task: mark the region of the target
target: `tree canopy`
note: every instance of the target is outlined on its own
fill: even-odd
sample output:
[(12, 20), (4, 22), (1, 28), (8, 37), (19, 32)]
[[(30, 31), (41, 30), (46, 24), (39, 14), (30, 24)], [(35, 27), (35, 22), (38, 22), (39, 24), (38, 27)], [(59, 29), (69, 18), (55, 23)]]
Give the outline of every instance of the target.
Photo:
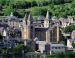
[(71, 24), (73, 25), (70, 25), (64, 28), (64, 32), (69, 33), (73, 31), (74, 29), (75, 31), (75, 25)]
[[(75, 16), (75, 5), (74, 7), (75, 3), (75, 0), (0, 0), (0, 14), (1, 16), (5, 15), (9, 15), (11, 11), (12, 12), (15, 12), (13, 13), (17, 12), (16, 16), (21, 17), (23, 17), (26, 12), (31, 12), (32, 15), (36, 16), (41, 15), (46, 15), (42, 13), (44, 12), (45, 14), (45, 11), (49, 10), (49, 11), (52, 15), (50, 16), (55, 16), (59, 18), (60, 17), (74, 16)], [(42, 10), (43, 10), (44, 11), (42, 11)], [(23, 12), (22, 13), (22, 11), (23, 11)]]

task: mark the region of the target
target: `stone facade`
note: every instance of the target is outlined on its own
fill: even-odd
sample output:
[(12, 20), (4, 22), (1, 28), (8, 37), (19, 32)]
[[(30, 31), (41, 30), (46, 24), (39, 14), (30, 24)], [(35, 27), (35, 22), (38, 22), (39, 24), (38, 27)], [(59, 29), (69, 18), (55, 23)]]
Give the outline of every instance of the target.
[[(49, 15), (49, 13), (47, 10), (46, 18), (38, 17), (38, 19), (33, 19), (33, 18), (30, 14), (25, 16), (23, 24), (23, 29), (22, 27), (23, 34), (22, 32), (23, 36), (23, 39), (30, 40), (28, 39), (33, 39), (37, 37), (39, 41), (53, 42), (57, 43), (58, 42), (59, 42), (61, 38), (60, 35), (61, 35), (60, 32), (60, 26), (56, 25), (58, 24), (54, 25), (51, 23), (53, 23)], [(35, 22), (35, 20), (36, 20), (36, 21)]]
[[(29, 16), (27, 13), (24, 18), (18, 18), (14, 16), (13, 16), (12, 12), (10, 16), (1, 17), (4, 19), (2, 20), (0, 20), (0, 26), (1, 24), (0, 28), (1, 27), (0, 29), (1, 29), (2, 32), (3, 30), (5, 29), (7, 33), (7, 37), (9, 38), (10, 37), (19, 38), (24, 41), (25, 41), (25, 43), (28, 41), (33, 41), (35, 37), (36, 38), (37, 37), (39, 41), (45, 41), (49, 43), (58, 43), (59, 42), (61, 38), (60, 25), (60, 19), (59, 21), (57, 20), (52, 20), (52, 18), (50, 16), (48, 10), (46, 16), (47, 17), (41, 16), (37, 17), (33, 17), (30, 13)], [(2, 30), (1, 28), (4, 28)]]

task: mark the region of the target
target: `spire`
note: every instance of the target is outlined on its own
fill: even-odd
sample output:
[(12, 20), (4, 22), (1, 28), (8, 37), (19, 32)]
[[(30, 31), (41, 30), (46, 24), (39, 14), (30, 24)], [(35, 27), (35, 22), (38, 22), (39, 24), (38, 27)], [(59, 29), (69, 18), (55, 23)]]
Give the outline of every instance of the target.
[(24, 22), (27, 18), (27, 14), (25, 14), (24, 18)]
[(6, 30), (3, 30), (3, 36), (6, 36)]
[(50, 19), (49, 11), (47, 11), (46, 18), (46, 19)]
[(30, 14), (29, 13), (28, 20), (32, 21), (33, 19), (32, 15)]
[(29, 14), (28, 18), (28, 22), (29, 21), (31, 22), (27, 24), (32, 24), (33, 22), (33, 18), (31, 14)]
[(27, 14), (25, 14), (23, 21), (23, 25), (26, 24), (27, 24)]
[(13, 12), (11, 12), (10, 16), (13, 16)]

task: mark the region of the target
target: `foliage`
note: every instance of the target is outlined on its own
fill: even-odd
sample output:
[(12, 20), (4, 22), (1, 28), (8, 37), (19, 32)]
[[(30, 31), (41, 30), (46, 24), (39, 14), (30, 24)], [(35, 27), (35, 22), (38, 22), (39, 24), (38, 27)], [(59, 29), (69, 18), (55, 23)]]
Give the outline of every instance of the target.
[(74, 56), (75, 52), (67, 52), (65, 53), (60, 53), (49, 55), (46, 56), (46, 58), (72, 58), (70, 57), (75, 58), (75, 54)]
[(75, 48), (75, 43), (72, 43), (73, 48)]
[(7, 54), (14, 55), (20, 55), (28, 52), (32, 52), (33, 50), (32, 51), (31, 47), (25, 46), (23, 44), (19, 44), (14, 48), (6, 48), (6, 47), (1, 49), (0, 51), (2, 51), (0, 53), (3, 55), (9, 55)]
[(10, 6), (7, 6), (4, 10), (4, 15), (11, 15), (9, 14), (15, 10)]
[[(75, 6), (74, 5), (75, 5), (75, 3), (74, 4), (75, 0), (0, 0), (0, 10), (1, 11), (0, 14), (2, 16), (2, 15), (9, 15), (10, 14), (10, 12), (14, 12), (14, 15), (17, 12), (16, 16), (18, 16), (18, 17), (23, 17), (26, 12), (31, 12), (32, 15), (36, 16), (36, 15), (42, 15), (44, 11), (44, 16), (46, 13), (45, 14), (46, 10), (49, 10), (50, 11), (51, 15), (55, 16), (59, 18), (59, 17), (75, 16)], [(24, 9), (26, 9), (24, 10)], [(19, 9), (20, 9), (20, 10)], [(25, 11), (26, 10), (26, 11)], [(24, 12), (24, 13), (23, 13)]]
[(20, 52), (20, 54), (29, 52), (34, 51), (30, 48), (32, 47), (24, 46), (23, 44), (19, 44), (14, 48), (13, 49), (13, 53), (15, 54), (19, 54)]
[(74, 29), (75, 31), (75, 25), (71, 24), (73, 25), (70, 25), (64, 28), (64, 32), (69, 33), (73, 31)]
[(8, 50), (7, 48), (3, 48), (2, 50), (2, 54), (7, 54)]
[(23, 51), (25, 47), (23, 46), (25, 45), (19, 44), (13, 49), (13, 53), (15, 54), (20, 53), (22, 53), (22, 49)]

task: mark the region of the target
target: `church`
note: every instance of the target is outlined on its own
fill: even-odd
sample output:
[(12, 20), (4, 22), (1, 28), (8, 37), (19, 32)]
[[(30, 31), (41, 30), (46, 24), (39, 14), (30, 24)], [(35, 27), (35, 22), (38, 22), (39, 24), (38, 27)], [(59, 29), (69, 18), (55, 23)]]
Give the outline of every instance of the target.
[(49, 11), (47, 11), (46, 16), (33, 16), (30, 14), (25, 14), (25, 17), (23, 18), (19, 18), (13, 15), (12, 11), (10, 16), (4, 16), (2, 17), (1, 15), (0, 22), (0, 32), (2, 36), (5, 30), (6, 34), (5, 39), (10, 42), (11, 41), (15, 41), (13, 40), (19, 41), (23, 41), (25, 45), (30, 44), (33, 42), (38, 41), (43, 41), (49, 43), (59, 43), (60, 42), (62, 38), (61, 25), (60, 20), (55, 20), (57, 19), (53, 20), (49, 14)]
[(33, 17), (30, 13), (29, 15), (26, 14), (23, 20), (22, 31), (22, 39), (27, 41), (30, 40), (34, 40), (36, 37), (38, 41), (46, 41), (48, 43), (56, 43), (60, 42), (62, 36), (60, 28), (60, 22), (53, 21), (49, 14), (48, 10), (46, 16), (47, 17), (41, 16), (37, 17)]

